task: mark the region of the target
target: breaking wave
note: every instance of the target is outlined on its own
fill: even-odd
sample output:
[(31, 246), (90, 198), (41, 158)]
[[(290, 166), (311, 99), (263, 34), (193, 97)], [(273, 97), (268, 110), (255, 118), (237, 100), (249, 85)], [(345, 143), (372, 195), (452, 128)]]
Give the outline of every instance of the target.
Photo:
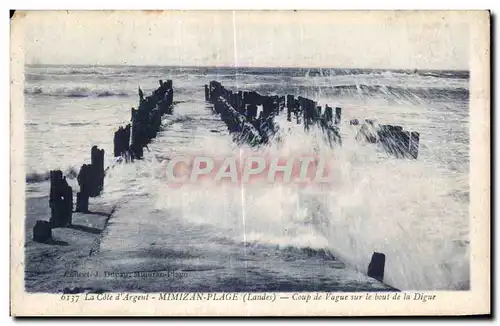
[(378, 94), (394, 96), (409, 96), (416, 95), (423, 98), (436, 99), (468, 100), (469, 96), (469, 90), (464, 88), (427, 87), (412, 87), (414, 88), (388, 86), (380, 85), (351, 84), (345, 85), (332, 86), (332, 92), (337, 95), (350, 95), (354, 94), (367, 95), (373, 95)]
[[(26, 174), (26, 183), (37, 183), (44, 182), (50, 180), (50, 171), (46, 171), (40, 172), (34, 171), (36, 172), (31, 172)], [(64, 176), (69, 179), (75, 179), (78, 175), (78, 170), (74, 167), (73, 168), (72, 166), (63, 171)]]
[(31, 87), (24, 88), (24, 94), (36, 95), (43, 96), (49, 96), (69, 98), (100, 97), (116, 97), (129, 96), (129, 94), (122, 90), (99, 89), (93, 89), (85, 87), (62, 88), (52, 89), (46, 89), (42, 87), (36, 86)]

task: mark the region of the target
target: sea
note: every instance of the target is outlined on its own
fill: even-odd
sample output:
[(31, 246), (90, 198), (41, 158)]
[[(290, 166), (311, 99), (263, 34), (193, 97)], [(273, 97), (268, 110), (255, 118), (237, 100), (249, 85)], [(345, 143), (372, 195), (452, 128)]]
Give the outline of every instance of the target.
[[(26, 65), (24, 75), (26, 200), (49, 196), (49, 170), (62, 169), (76, 193), (76, 176), (81, 165), (90, 162), (90, 149), (94, 144), (105, 150), (106, 179), (101, 200), (116, 204), (116, 210), (100, 246), (100, 257), (88, 262), (88, 268), (104, 268), (108, 271), (162, 271), (164, 260), (180, 265), (192, 262), (201, 273), (188, 284), (178, 285), (175, 289), (188, 291), (194, 288), (235, 290), (239, 288), (265, 290), (295, 289), (341, 291), (351, 290), (352, 279), (335, 280), (336, 287), (330, 286), (329, 277), (306, 252), (333, 258), (355, 271), (365, 274), (373, 251), (386, 254), (385, 283), (400, 290), (466, 290), (470, 288), (469, 169), (469, 71), (386, 70), (380, 69), (197, 67), (135, 66)], [(342, 110), (340, 129), (342, 146), (329, 146), (318, 130), (305, 131), (282, 115), (277, 118), (279, 139), (253, 151), (284, 157), (302, 150), (332, 154), (335, 179), (328, 188), (296, 187), (279, 183), (253, 185), (239, 189), (229, 185), (187, 185), (174, 189), (166, 183), (165, 165), (171, 157), (195, 152), (213, 156), (237, 153), (245, 146), (234, 142), (226, 127), (204, 98), (204, 88), (213, 79), (230, 89), (256, 91), (264, 95), (299, 95)], [(159, 79), (173, 79), (175, 105), (173, 114), (163, 117), (162, 130), (145, 151), (144, 160), (127, 164), (112, 157), (114, 131), (130, 122), (132, 107), (138, 108), (138, 86), (148, 95), (157, 88)], [(398, 125), (420, 133), (419, 159), (398, 159), (371, 144), (355, 141), (358, 126), (350, 126), (350, 119), (373, 119), (382, 124)], [(130, 285), (114, 284), (120, 290), (130, 290)]]

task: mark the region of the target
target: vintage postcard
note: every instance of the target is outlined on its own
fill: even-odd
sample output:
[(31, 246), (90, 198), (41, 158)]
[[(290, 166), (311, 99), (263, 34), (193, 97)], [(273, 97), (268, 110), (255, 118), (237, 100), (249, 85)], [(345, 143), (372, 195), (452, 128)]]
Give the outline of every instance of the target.
[(490, 15), (489, 11), (224, 11), (18, 11), (11, 19), (11, 313), (15, 316), (337, 316), (490, 314)]

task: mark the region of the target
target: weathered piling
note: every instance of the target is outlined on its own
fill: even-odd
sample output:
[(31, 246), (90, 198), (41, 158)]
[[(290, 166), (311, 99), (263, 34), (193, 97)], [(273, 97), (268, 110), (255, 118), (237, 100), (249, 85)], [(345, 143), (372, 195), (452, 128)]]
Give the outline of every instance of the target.
[(262, 99), (263, 105), (262, 118), (266, 118), (269, 117), (274, 110), (273, 101), (272, 103), (272, 98), (267, 96), (264, 96)]
[(75, 211), (78, 212), (88, 212), (89, 202), (89, 197), (88, 193), (85, 193), (80, 191), (80, 192), (77, 193), (76, 202), (76, 206)]
[(419, 138), (420, 134), (417, 132), (411, 132), (410, 135), (410, 139), (409, 152), (412, 157), (412, 158), (416, 159), (418, 158), (419, 148)]
[(205, 97), (205, 101), (209, 101), (210, 97), (210, 91), (208, 85), (204, 85)]
[(215, 103), (217, 99), (218, 98), (222, 95), (222, 91), (221, 88), (222, 88), (221, 84), (215, 81), (211, 81), (209, 84), (210, 98), (210, 102)]
[(323, 121), (324, 120), (329, 123), (333, 122), (333, 111), (331, 107), (327, 105), (325, 105), (325, 109), (323, 117)]
[(169, 81), (168, 79), (165, 86), (166, 90), (166, 94), (165, 98), (167, 102), (170, 107), (173, 105), (173, 98), (174, 92), (173, 85), (173, 81), (169, 79)]
[(260, 132), (255, 128), (254, 124), (247, 121), (246, 117), (237, 111), (221, 96), (216, 103), (217, 109), (221, 116), (221, 118), (226, 124), (228, 128), (231, 133), (240, 133), (235, 139), (239, 142), (245, 142), (251, 145), (256, 145), (260, 144), (264, 142), (263, 138)]
[(341, 120), (341, 110), (343, 110), (339, 107), (336, 107), (335, 114), (335, 125), (340, 124)]
[(76, 212), (87, 212), (88, 210), (89, 199), (92, 186), (93, 188), (93, 173), (91, 165), (87, 164), (83, 164), (80, 169), (77, 179), (80, 189), (81, 190), (77, 193)]
[(127, 154), (128, 154), (130, 148), (131, 130), (131, 124), (127, 124), (125, 128), (125, 132), (122, 139), (124, 148), (123, 149), (124, 153)]
[(376, 125), (374, 120), (366, 119), (364, 124), (361, 127), (356, 137), (357, 140), (362, 140), (371, 143), (377, 143), (388, 153), (398, 158), (410, 158), (417, 159), (418, 155), (419, 137), (419, 132), (411, 132), (404, 130), (402, 126), (394, 125)]
[(278, 103), (278, 107), (280, 112), (284, 110), (285, 106), (285, 97), (284, 95), (280, 97), (279, 96)]
[(124, 129), (121, 125), (119, 128), (115, 133), (114, 136), (114, 157), (120, 157), (124, 155), (128, 152), (130, 142), (131, 126), (132, 125), (128, 124), (127, 125)]
[(237, 106), (235, 109), (241, 114), (245, 114), (245, 109), (246, 111), (244, 100), (244, 96), (242, 91), (238, 91), (237, 98)]
[(90, 197), (98, 197), (103, 189), (104, 181), (104, 150), (99, 148), (94, 145), (91, 149), (91, 160), (92, 180), (93, 182), (89, 193)]
[(405, 157), (409, 156), (410, 152), (410, 133), (403, 130), (402, 126), (386, 125), (380, 125), (378, 132), (378, 137), (379, 141), (384, 149), (388, 152), (392, 154), (397, 157)]
[(304, 124), (304, 126), (305, 130), (309, 130), (310, 126), (313, 122), (314, 121), (314, 117), (315, 103), (309, 99), (301, 96), (298, 97), (299, 107), (302, 113)]
[[(251, 145), (258, 145), (266, 142), (274, 131), (275, 127), (272, 118), (277, 110), (276, 107), (277, 103), (272, 97), (262, 96), (256, 92), (244, 92), (240, 91), (236, 93), (226, 89), (218, 81), (212, 81), (209, 83), (210, 95), (210, 101), (214, 106), (214, 111), (220, 115), (222, 121), (227, 125), (228, 129), (231, 133), (235, 133), (235, 140), (239, 142), (245, 142)], [(263, 109), (257, 118), (258, 109), (257, 105), (263, 105)]]
[(130, 121), (134, 121), (137, 110), (132, 107), (131, 110), (131, 117)]
[(114, 157), (118, 157), (122, 155), (122, 134), (123, 128), (121, 125), (118, 130), (114, 133), (114, 138), (113, 142), (114, 148)]
[(320, 111), (318, 109), (318, 118), (319, 124), (330, 146), (338, 145), (342, 145), (342, 138), (340, 134), (338, 126), (334, 124), (332, 120), (333, 116), (332, 108), (326, 105), (323, 115), (319, 115)]
[(51, 209), (51, 213), (50, 224), (54, 227), (62, 227), (70, 225), (71, 221), (73, 206), (73, 197), (72, 188), (68, 184), (65, 177), (64, 178), (61, 170), (52, 170), (50, 173), (50, 192), (49, 205)]
[(356, 140), (361, 141), (365, 141), (369, 143), (376, 143), (378, 140), (378, 134), (373, 122), (365, 120), (365, 123), (361, 125), (361, 126), (355, 138)]
[[(91, 148), (91, 164), (83, 164), (80, 169), (77, 179), (80, 189), (76, 196), (76, 207), (75, 211), (80, 212), (88, 212), (89, 197), (96, 197), (100, 195), (104, 186), (104, 155), (105, 153), (103, 149), (99, 149), (96, 145)], [(119, 133), (126, 133), (126, 129), (122, 129)], [(115, 156), (116, 154), (116, 147), (115, 149)]]
[(246, 117), (248, 121), (252, 121), (256, 119), (257, 115), (257, 109), (258, 111), (257, 105), (253, 104), (248, 104), (250, 105), (247, 105), (246, 113)]
[(140, 100), (140, 101), (144, 100), (144, 94), (141, 88), (140, 87), (139, 85), (138, 89), (138, 93)]
[(130, 145), (126, 148), (131, 155), (132, 159), (142, 159), (143, 155), (143, 148), (154, 138), (155, 138), (161, 127), (161, 118), (163, 114), (172, 114), (173, 98), (173, 83), (170, 79), (165, 82), (159, 79), (159, 86), (151, 95), (144, 98), (143, 92), (139, 94), (139, 106), (138, 110), (132, 109), (132, 119), (131, 133), (129, 132)]
[(374, 252), (368, 267), (367, 275), (381, 282), (383, 282), (384, 277), (385, 261), (386, 259), (385, 254), (376, 252)]
[(44, 243), (48, 242), (52, 240), (52, 228), (51, 223), (46, 221), (38, 220), (33, 228), (33, 240), (37, 242)]
[(292, 95), (288, 94), (286, 97), (286, 104), (287, 108), (291, 110), (293, 109), (295, 104), (294, 95)]

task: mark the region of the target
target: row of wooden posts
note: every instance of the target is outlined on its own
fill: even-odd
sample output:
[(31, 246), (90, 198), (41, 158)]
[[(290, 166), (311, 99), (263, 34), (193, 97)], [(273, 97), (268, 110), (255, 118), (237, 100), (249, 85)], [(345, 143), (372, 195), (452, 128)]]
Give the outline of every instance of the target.
[(161, 127), (161, 117), (165, 114), (171, 114), (173, 102), (173, 85), (172, 80), (163, 81), (159, 79), (159, 87), (150, 96), (144, 97), (144, 93), (139, 86), (139, 105), (137, 110), (133, 108), (131, 110), (131, 124), (127, 124), (125, 127), (121, 126), (115, 133), (114, 138), (114, 157), (119, 157), (123, 156), (132, 159), (142, 159), (143, 155), (143, 149), (155, 138)]
[[(230, 132), (238, 132), (241, 136), (238, 140), (242, 138), (252, 145), (266, 144), (279, 129), (274, 122), (274, 118), (286, 108), (288, 121), (292, 121), (292, 114), (299, 125), (303, 121), (305, 130), (309, 130), (311, 126), (315, 124), (319, 125), (328, 137), (329, 143), (341, 143), (341, 138), (338, 129), (341, 119), (341, 108), (336, 108), (334, 118), (332, 107), (326, 105), (324, 112), (317, 102), (301, 96), (295, 97), (294, 95), (280, 96), (276, 95), (266, 96), (253, 91), (244, 91), (232, 92), (216, 81), (211, 81), (209, 85), (205, 85), (205, 100), (213, 104), (215, 111), (221, 115), (221, 119), (226, 123)], [(262, 110), (257, 117), (258, 106), (262, 106)]]
[[(236, 132), (238, 141), (245, 141), (252, 145), (267, 144), (278, 129), (273, 119), (286, 108), (288, 121), (292, 121), (292, 117), (299, 125), (302, 121), (305, 130), (310, 130), (311, 126), (318, 125), (324, 133), (331, 146), (343, 143), (338, 128), (341, 122), (342, 109), (336, 106), (334, 115), (332, 107), (325, 105), (324, 110), (313, 100), (300, 96), (296, 97), (292, 95), (280, 96), (275, 95), (269, 96), (261, 95), (254, 91), (242, 91), (234, 92), (226, 88), (216, 81), (212, 81), (205, 87), (205, 100), (213, 104), (216, 112), (221, 115), (221, 119), (226, 123), (230, 132)], [(418, 158), (420, 134), (414, 131), (405, 131), (402, 126), (376, 124), (374, 120), (366, 119), (359, 130), (356, 139), (372, 143), (378, 143), (388, 153), (399, 158)], [(350, 125), (359, 125), (359, 119), (352, 119)], [(262, 106), (262, 110), (257, 117), (258, 106)]]
[[(51, 212), (50, 221), (38, 220), (35, 225), (33, 231), (33, 240), (40, 242), (47, 242), (52, 240), (52, 229), (54, 228), (70, 226), (72, 222), (73, 204), (73, 189), (68, 183), (61, 170), (50, 170), (50, 186), (49, 205)], [(83, 164), (77, 178), (81, 190), (76, 194), (76, 207), (75, 211), (88, 211), (89, 197), (96, 197), (100, 195), (104, 185), (104, 150), (94, 146), (91, 149), (91, 164)]]
[[(120, 127), (114, 136), (114, 157), (123, 156), (138, 159), (143, 158), (143, 149), (157, 134), (160, 129), (162, 114), (172, 114), (173, 94), (172, 80), (165, 82), (160, 80), (160, 86), (149, 96), (145, 98), (143, 92), (139, 86), (139, 110), (132, 109), (131, 125)], [(43, 242), (51, 241), (53, 228), (70, 226), (72, 222), (73, 204), (73, 192), (61, 170), (51, 170), (50, 175), (50, 193), (49, 204), (51, 211), (50, 221), (37, 221), (33, 230), (34, 241)], [(105, 173), (104, 164), (104, 150), (94, 145), (91, 150), (91, 164), (82, 164), (77, 179), (80, 189), (76, 196), (76, 205), (75, 212), (89, 212), (89, 198), (99, 196), (103, 190)]]

